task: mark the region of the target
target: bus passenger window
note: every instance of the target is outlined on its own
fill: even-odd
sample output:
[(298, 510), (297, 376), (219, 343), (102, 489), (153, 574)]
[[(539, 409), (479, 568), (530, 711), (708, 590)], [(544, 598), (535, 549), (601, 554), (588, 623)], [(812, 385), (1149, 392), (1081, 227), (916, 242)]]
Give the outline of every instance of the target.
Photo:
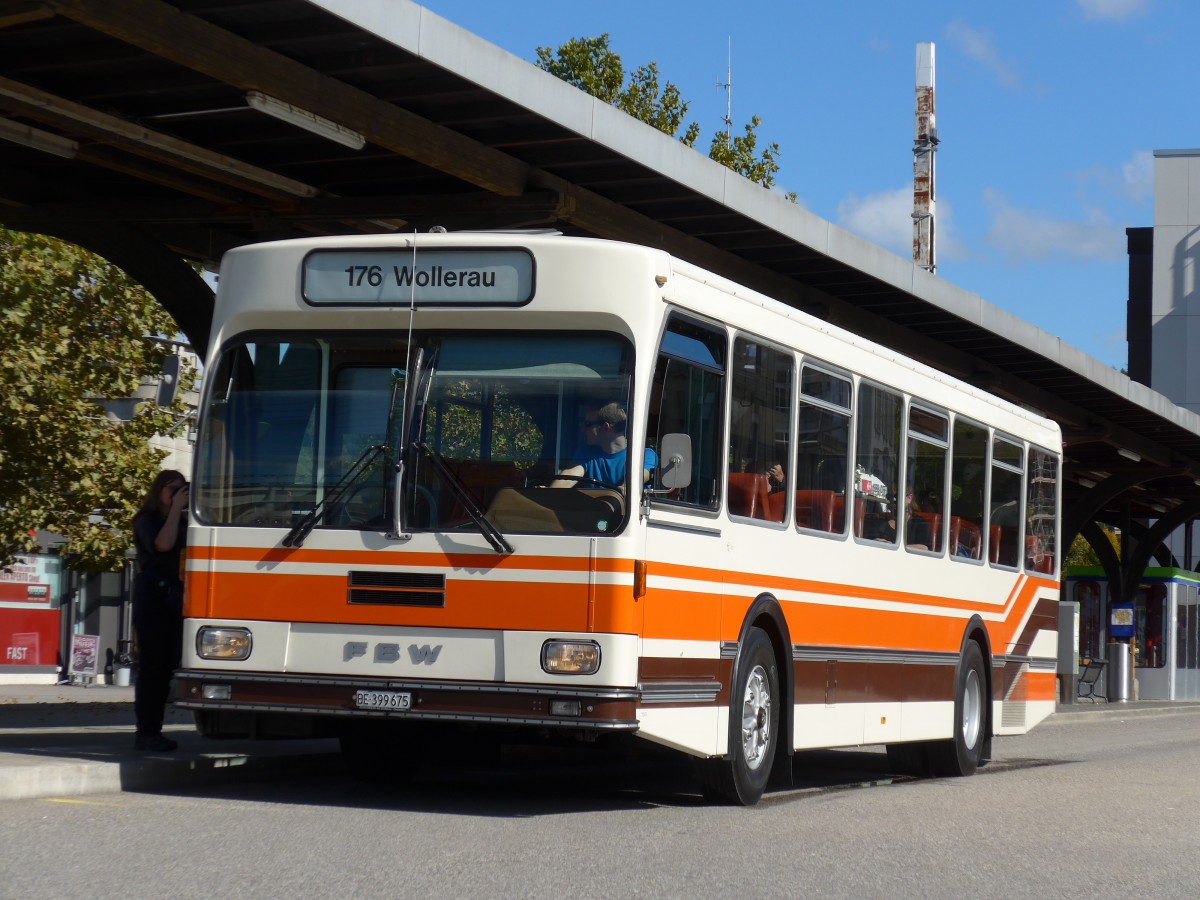
[(987, 428), (964, 419), (957, 419), (954, 424), (951, 452), (952, 462), (951, 471), (950, 512), (948, 543), (950, 555), (955, 558), (977, 560), (982, 558), (982, 531), (986, 469)]
[(669, 321), (662, 340), (651, 389), (648, 443), (654, 449), (660, 448), (663, 435), (674, 433), (689, 434), (692, 444), (692, 478), (689, 486), (658, 497), (662, 501), (715, 509), (718, 505), (725, 472), (722, 438), (724, 419), (723, 408), (726, 339), (723, 332), (674, 314)]
[(733, 400), (731, 407), (730, 454), (731, 464), (728, 476), (728, 501), (730, 514), (773, 522), (783, 522), (786, 514), (788, 470), (790, 466), (790, 418), (793, 364), (790, 354), (738, 337), (734, 343)]
[(990, 503), (988, 525), (988, 559), (994, 565), (1016, 568), (1020, 563), (1021, 515), (1020, 507), (1023, 475), (1023, 452), (1020, 446), (1001, 438), (995, 438), (993, 442)]
[[(849, 486), (848, 469), (852, 387), (850, 379), (807, 365), (802, 368), (795, 476), (796, 527), (845, 535), (848, 520), (846, 500)], [(861, 508), (853, 517), (857, 527), (862, 525)]]
[(1048, 452), (1030, 447), (1027, 474), (1025, 547), (1026, 569), (1045, 574), (1054, 574), (1057, 554), (1056, 540), (1058, 512), (1057, 503), (1058, 460)]
[(860, 533), (863, 538), (895, 544), (895, 517), (897, 508), (904, 498), (898, 497), (902, 402), (899, 395), (865, 383), (860, 385), (859, 396), (854, 494), (857, 500), (861, 500), (863, 525)]
[(905, 547), (909, 549), (941, 553), (944, 545), (945, 521), (944, 484), (947, 466), (947, 451), (949, 440), (949, 426), (946, 417), (915, 405), (909, 410), (907, 454)]

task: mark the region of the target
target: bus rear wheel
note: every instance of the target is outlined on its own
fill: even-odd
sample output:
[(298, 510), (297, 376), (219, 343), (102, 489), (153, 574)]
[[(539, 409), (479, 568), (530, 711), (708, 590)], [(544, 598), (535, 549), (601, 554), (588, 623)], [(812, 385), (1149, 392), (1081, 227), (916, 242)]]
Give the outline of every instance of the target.
[(730, 721), (730, 752), (726, 758), (702, 761), (698, 770), (704, 794), (709, 799), (748, 806), (757, 803), (765, 789), (777, 750), (780, 730), (779, 689), (778, 667), (770, 640), (760, 628), (750, 628), (739, 657), (731, 690)]
[(987, 682), (982, 651), (977, 643), (970, 641), (967, 646), (958, 671), (954, 714), (955, 730), (953, 739), (930, 745), (928, 763), (930, 774), (943, 777), (969, 776), (976, 771), (980, 763), (985, 740), (987, 692)]
[(889, 744), (886, 749), (890, 767), (900, 773), (922, 776), (945, 777), (969, 776), (975, 772), (980, 764), (986, 739), (987, 711), (987, 685), (983, 655), (979, 645), (972, 641), (967, 645), (957, 674), (954, 715), (954, 736), (951, 740), (894, 744)]

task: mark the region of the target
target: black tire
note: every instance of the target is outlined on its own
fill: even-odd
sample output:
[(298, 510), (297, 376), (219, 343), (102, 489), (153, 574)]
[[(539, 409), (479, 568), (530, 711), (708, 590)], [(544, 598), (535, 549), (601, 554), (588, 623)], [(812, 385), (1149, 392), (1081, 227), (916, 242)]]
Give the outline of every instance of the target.
[(701, 761), (699, 770), (702, 787), (706, 798), (747, 806), (756, 804), (765, 790), (778, 748), (780, 729), (780, 703), (778, 667), (771, 642), (761, 629), (750, 628), (738, 657), (730, 694), (730, 746), (727, 758)]
[(344, 764), (351, 775), (364, 783), (387, 786), (397, 786), (409, 783), (423, 765), (428, 753), (428, 742), (420, 727), (409, 724), (377, 723), (365, 723), (348, 730), (339, 737)]
[(928, 745), (926, 762), (929, 774), (940, 777), (971, 776), (977, 769), (983, 756), (988, 722), (987, 705), (991, 702), (987, 689), (987, 680), (982, 651), (977, 643), (969, 641), (961, 661), (957, 675), (954, 714), (955, 731), (952, 740), (936, 742)]

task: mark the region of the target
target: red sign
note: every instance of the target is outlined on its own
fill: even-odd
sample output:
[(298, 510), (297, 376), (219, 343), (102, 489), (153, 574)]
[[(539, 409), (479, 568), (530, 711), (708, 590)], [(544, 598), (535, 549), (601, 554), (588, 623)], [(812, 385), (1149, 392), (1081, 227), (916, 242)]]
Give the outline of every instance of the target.
[(49, 585), (44, 583), (26, 583), (0, 582), (0, 602), (25, 603), (36, 603), (50, 606), (50, 592)]
[(16, 665), (21, 666), (52, 666), (57, 664), (60, 628), (60, 610), (48, 610), (0, 608), (0, 666)]

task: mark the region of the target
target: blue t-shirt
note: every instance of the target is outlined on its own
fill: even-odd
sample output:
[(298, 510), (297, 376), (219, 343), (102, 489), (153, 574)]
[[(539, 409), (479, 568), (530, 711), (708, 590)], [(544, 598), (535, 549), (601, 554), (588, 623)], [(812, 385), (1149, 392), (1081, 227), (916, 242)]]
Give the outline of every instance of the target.
[[(596, 446), (585, 446), (573, 462), (573, 466), (583, 466), (583, 478), (622, 487), (625, 483), (627, 450), (623, 448), (611, 454), (603, 454)], [(657, 464), (657, 456), (654, 450), (647, 448), (644, 453), (644, 470), (653, 470)], [(586, 483), (580, 483), (586, 488)]]

